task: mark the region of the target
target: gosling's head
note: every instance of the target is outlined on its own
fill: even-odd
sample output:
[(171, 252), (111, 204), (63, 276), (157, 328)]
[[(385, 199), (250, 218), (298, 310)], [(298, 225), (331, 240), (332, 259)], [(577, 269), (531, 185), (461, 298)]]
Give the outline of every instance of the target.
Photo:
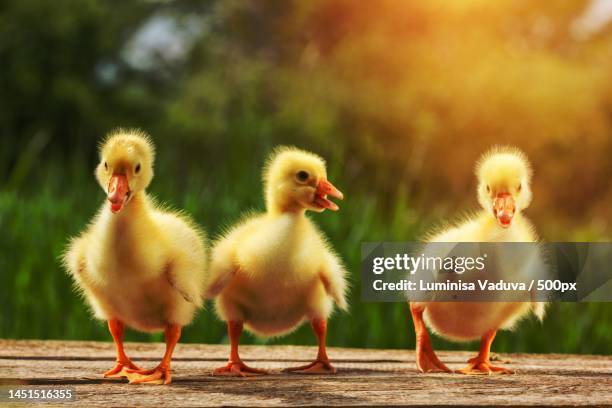
[(264, 179), (266, 199), (266, 204), (268, 211), (293, 212), (304, 210), (309, 210), (320, 212), (329, 209), (334, 211), (338, 210), (338, 206), (326, 197), (330, 196), (339, 199), (343, 199), (343, 194), (327, 180), (325, 161), (315, 154), (292, 147), (279, 147), (271, 155), (264, 171)]
[(100, 145), (99, 153), (100, 161), (95, 172), (98, 181), (105, 192), (112, 212), (117, 213), (124, 209), (132, 197), (137, 193), (146, 189), (153, 177), (154, 146), (146, 134), (138, 130), (127, 130), (119, 129), (109, 134)]
[(508, 228), (517, 214), (529, 206), (532, 196), (530, 185), (532, 170), (525, 154), (517, 148), (511, 147), (494, 147), (482, 156), (476, 164), (476, 176), (478, 180), (478, 199), (481, 206), (495, 218), (501, 227)]

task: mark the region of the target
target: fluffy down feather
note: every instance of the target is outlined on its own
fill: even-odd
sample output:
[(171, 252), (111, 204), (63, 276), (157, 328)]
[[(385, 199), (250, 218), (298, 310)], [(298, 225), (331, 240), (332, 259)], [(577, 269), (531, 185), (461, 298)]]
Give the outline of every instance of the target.
[(197, 309), (202, 307), (206, 268), (205, 234), (185, 215), (156, 205), (147, 195), (145, 191), (153, 176), (154, 148), (149, 138), (140, 131), (118, 129), (105, 139), (100, 148), (100, 163), (96, 170), (96, 176), (105, 192), (109, 194), (109, 181), (114, 173), (126, 174), (130, 192), (121, 211), (113, 213), (108, 203), (104, 204), (83, 233), (71, 240), (63, 259), (67, 271), (73, 277), (77, 288), (88, 302), (97, 318), (107, 320), (115, 318), (136, 329), (143, 331), (158, 331), (170, 324), (186, 325), (190, 323)]

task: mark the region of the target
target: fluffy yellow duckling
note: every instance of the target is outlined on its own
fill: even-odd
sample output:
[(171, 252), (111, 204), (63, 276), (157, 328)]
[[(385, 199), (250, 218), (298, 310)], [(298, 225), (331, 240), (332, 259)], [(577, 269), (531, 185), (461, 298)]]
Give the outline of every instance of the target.
[[(118, 130), (107, 137), (101, 146), (99, 163), (95, 172), (98, 182), (107, 195), (107, 200), (84, 232), (72, 240), (64, 256), (65, 266), (91, 307), (96, 317), (108, 321), (108, 327), (116, 345), (117, 360), (115, 366), (104, 374), (105, 377), (127, 376), (131, 383), (171, 383), (171, 359), (174, 348), (180, 337), (182, 327), (190, 323), (197, 309), (202, 306), (206, 266), (205, 236), (185, 215), (165, 210), (154, 204), (145, 191), (153, 176), (154, 148), (149, 138), (140, 131)], [(159, 365), (151, 370), (142, 370), (133, 364), (124, 351), (123, 336), (125, 325), (144, 332), (165, 331), (166, 351)]]
[(327, 196), (342, 199), (344, 195), (327, 180), (325, 162), (317, 155), (294, 148), (282, 147), (273, 152), (264, 171), (266, 213), (247, 217), (216, 242), (213, 248), (209, 283), (207, 292), (210, 297), (216, 296), (216, 310), (221, 319), (227, 322), (231, 348), (228, 364), (215, 370), (214, 374), (242, 376), (256, 374), (265, 374), (265, 371), (248, 367), (241, 360), (238, 353), (239, 338), (245, 325), (248, 330), (260, 336), (277, 336), (292, 331), (306, 319), (310, 320), (311, 326), (318, 339), (318, 354), (315, 361), (309, 365), (287, 369), (307, 373), (336, 373), (329, 360), (325, 348), (326, 322), (333, 309), (333, 301), (342, 309), (346, 309), (345, 292), (345, 270), (323, 235), (305, 214), (306, 210), (321, 212), (326, 209), (337, 210), (337, 206)]
[[(476, 174), (478, 181), (478, 200), (483, 209), (455, 227), (446, 229), (430, 237), (428, 242), (537, 242), (537, 237), (534, 228), (522, 212), (530, 203), (532, 197), (530, 186), (532, 172), (526, 156), (518, 149), (511, 147), (495, 147), (481, 157), (476, 166)], [(459, 370), (460, 373), (494, 373), (511, 374), (512, 370), (492, 365), (490, 361), (490, 348), (498, 329), (509, 329), (522, 317), (532, 310), (542, 319), (544, 312), (544, 303), (532, 302), (412, 302), (410, 306), (417, 339), (416, 355), (417, 367), (421, 372), (436, 371), (452, 372), (437, 357), (433, 350), (425, 324), (441, 336), (457, 341), (466, 341), (481, 338), (481, 347), (478, 355), (474, 358), (470, 359), (466, 368)]]

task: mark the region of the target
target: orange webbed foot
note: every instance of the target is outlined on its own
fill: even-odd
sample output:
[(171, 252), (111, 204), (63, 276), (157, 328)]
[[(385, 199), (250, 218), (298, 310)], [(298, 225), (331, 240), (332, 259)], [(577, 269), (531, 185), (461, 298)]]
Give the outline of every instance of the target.
[(286, 372), (305, 374), (336, 374), (337, 370), (331, 363), (329, 360), (316, 360), (311, 363), (306, 365), (296, 367), (292, 367), (284, 369), (283, 371)]
[(127, 376), (130, 384), (170, 384), (172, 380), (171, 375), (171, 369), (167, 366), (160, 365), (152, 369), (130, 369), (126, 370), (128, 374)]
[(433, 351), (429, 352), (421, 350), (417, 350), (417, 369), (423, 373), (434, 372), (441, 372), (452, 373), (452, 370), (439, 360)]
[(452, 370), (448, 368), (445, 364), (441, 362), (435, 353), (428, 336), (427, 335), (417, 336), (416, 359), (417, 369), (423, 373), (434, 372), (441, 372), (452, 373)]
[(241, 361), (229, 361), (225, 366), (218, 368), (213, 371), (213, 376), (237, 376), (242, 377), (260, 375), (265, 375), (269, 373), (264, 370), (249, 367)]
[(503, 374), (514, 374), (514, 371), (503, 367), (497, 366), (492, 365), (489, 359), (483, 359), (479, 356), (477, 356), (468, 360), (468, 366), (464, 368), (457, 370), (456, 372), (461, 374), (472, 375), (480, 375)]
[(142, 370), (128, 359), (124, 361), (117, 361), (115, 366), (111, 369), (105, 372), (103, 375), (106, 378), (111, 378), (128, 377), (128, 369), (135, 370)]
[(435, 353), (425, 326), (423, 318), (424, 308), (412, 303), (411, 302), (410, 308), (415, 328), (416, 338), (416, 364), (419, 371), (424, 373), (431, 372), (440, 372), (453, 373), (450, 369), (439, 360)]

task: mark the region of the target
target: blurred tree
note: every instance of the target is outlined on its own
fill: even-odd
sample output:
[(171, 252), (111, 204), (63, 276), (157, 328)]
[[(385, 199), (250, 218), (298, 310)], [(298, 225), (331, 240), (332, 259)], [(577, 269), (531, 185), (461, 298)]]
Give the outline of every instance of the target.
[(445, 202), (472, 209), (474, 203), (472, 165), (482, 152), (494, 144), (514, 144), (525, 150), (534, 163), (536, 197), (530, 212), (544, 223), (562, 227), (543, 226), (551, 238), (563, 230), (563, 224), (588, 223), (601, 231), (608, 229), (612, 214), (610, 185), (612, 142), (611, 102), (612, 34), (609, 29), (587, 39), (575, 36), (572, 27), (588, 3), (582, 0), (558, 3), (454, 1), (400, 2), (393, 0), (371, 3), (340, 0), (307, 2), (218, 2), (209, 15), (212, 28), (198, 43), (181, 89), (169, 104), (169, 128), (181, 130), (186, 137), (198, 139), (209, 133), (216, 146), (264, 150), (279, 139), (317, 147), (324, 153), (345, 161), (345, 172), (375, 187), (381, 195), (411, 194), (427, 206), (443, 197)]
[(155, 117), (152, 113), (159, 112), (161, 104), (155, 96), (156, 88), (147, 82), (148, 78), (133, 75), (119, 57), (122, 45), (130, 35), (151, 12), (152, 7), (146, 3), (82, 1), (61, 0), (56, 2), (8, 0), (0, 3), (0, 93), (4, 102), (0, 108), (0, 182), (11, 175), (11, 170), (32, 138), (49, 142), (46, 152), (66, 158), (78, 152), (92, 152), (96, 138), (119, 123), (138, 124)]

